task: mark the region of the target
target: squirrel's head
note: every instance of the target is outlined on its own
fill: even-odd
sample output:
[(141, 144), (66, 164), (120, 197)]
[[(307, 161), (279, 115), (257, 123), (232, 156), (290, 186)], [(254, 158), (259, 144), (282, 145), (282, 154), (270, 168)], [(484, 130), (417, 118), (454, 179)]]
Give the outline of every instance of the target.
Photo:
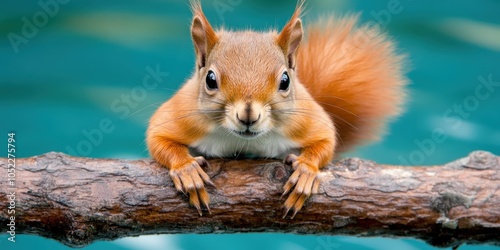
[(199, 85), (199, 108), (222, 127), (235, 134), (244, 138), (252, 138), (265, 134), (273, 129), (279, 129), (286, 117), (293, 112), (296, 84), (298, 84), (295, 69), (297, 50), (303, 35), (302, 23), (299, 17), (302, 5), (299, 4), (290, 20), (279, 33), (275, 31), (266, 32), (240, 31), (236, 32), (223, 30), (214, 31), (212, 27), (204, 15), (199, 2), (193, 2), (192, 7), (194, 16), (191, 27), (191, 34), (196, 54), (196, 70), (194, 78)]

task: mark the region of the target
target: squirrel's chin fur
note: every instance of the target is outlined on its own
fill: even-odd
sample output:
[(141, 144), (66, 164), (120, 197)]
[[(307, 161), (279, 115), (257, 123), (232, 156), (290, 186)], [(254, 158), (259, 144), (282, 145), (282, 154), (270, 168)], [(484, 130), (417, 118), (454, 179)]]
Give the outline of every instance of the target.
[(229, 132), (220, 126), (206, 136), (190, 145), (191, 151), (210, 158), (213, 157), (223, 157), (232, 158), (244, 156), (254, 158), (265, 158), (282, 159), (287, 155), (296, 151), (300, 145), (282, 135), (282, 134), (272, 130), (257, 137), (245, 139), (238, 135)]

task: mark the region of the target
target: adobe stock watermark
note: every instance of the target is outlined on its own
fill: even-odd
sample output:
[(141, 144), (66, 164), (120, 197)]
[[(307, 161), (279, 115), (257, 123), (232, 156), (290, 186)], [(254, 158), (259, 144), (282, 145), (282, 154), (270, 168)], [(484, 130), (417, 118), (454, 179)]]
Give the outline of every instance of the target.
[[(347, 54), (354, 50), (359, 49), (369, 44), (369, 41), (377, 37), (379, 32), (366, 32), (374, 29), (382, 29), (388, 26), (392, 22), (393, 16), (400, 14), (404, 11), (404, 7), (400, 0), (388, 0), (387, 3), (386, 8), (377, 11), (372, 9), (369, 13), (373, 19), (369, 21), (363, 25), (366, 29), (360, 30), (364, 32), (359, 36), (354, 37), (353, 42), (349, 43), (343, 43), (339, 53), (346, 56), (350, 56)], [(410, 2), (413, 0), (405, 0)]]
[(235, 9), (234, 8), (241, 4), (244, 1), (242, 0), (214, 0), (212, 4), (217, 13), (218, 16), (220, 20), (225, 21), (224, 17), (224, 13), (229, 12), (227, 11), (231, 12)]
[(402, 165), (420, 165), (424, 163), (425, 159), (434, 153), (438, 145), (443, 143), (449, 138), (445, 132), (445, 131), (454, 130), (459, 130), (462, 126), (463, 120), (469, 118), (473, 112), (479, 109), (481, 102), (486, 100), (492, 96), (496, 89), (500, 87), (500, 81), (494, 81), (491, 73), (486, 77), (480, 75), (478, 78), (479, 83), (476, 85), (472, 94), (464, 98), (461, 102), (452, 104), (452, 107), (443, 112), (442, 118), (447, 127), (435, 127), (427, 138), (419, 139), (415, 139), (414, 142), (417, 148), (408, 154), (407, 156), (399, 155), (398, 159)]
[[(118, 114), (121, 120), (125, 120), (131, 115), (133, 111), (139, 107), (139, 104), (145, 100), (150, 90), (157, 88), (159, 84), (163, 82), (165, 77), (169, 76), (169, 73), (161, 71), (159, 64), (155, 68), (148, 66), (144, 69), (148, 72), (144, 77), (141, 84), (133, 88), (127, 93), (123, 93), (117, 98), (110, 103), (110, 108), (114, 113)], [(85, 139), (81, 140), (73, 147), (69, 145), (66, 146), (66, 151), (70, 154), (76, 156), (87, 156), (91, 154), (94, 148), (99, 146), (103, 142), (105, 134), (112, 133), (116, 128), (112, 121), (108, 116), (99, 120), (97, 127), (89, 130), (83, 129), (81, 132)]]
[(24, 44), (25, 45), (38, 34), (39, 30), (44, 27), (49, 23), (50, 18), (54, 17), (59, 13), (61, 4), (62, 6), (70, 2), (70, 0), (39, 0), (38, 5), (41, 9), (32, 15), (31, 18), (24, 16), (20, 19), (23, 23), (22, 27), (19, 33), (10, 32), (6, 35), (12, 47), (16, 54), (19, 53), (19, 49), (20, 45)]
[(2, 187), (7, 191), (8, 195), (6, 195), (7, 220), (8, 220), (7, 227), (8, 241), (12, 242), (16, 242), (16, 194), (17, 196), (16, 180), (17, 176), (16, 171), (16, 150), (17, 152), (16, 143), (16, 132), (11, 132), (7, 134), (7, 183), (6, 187)]

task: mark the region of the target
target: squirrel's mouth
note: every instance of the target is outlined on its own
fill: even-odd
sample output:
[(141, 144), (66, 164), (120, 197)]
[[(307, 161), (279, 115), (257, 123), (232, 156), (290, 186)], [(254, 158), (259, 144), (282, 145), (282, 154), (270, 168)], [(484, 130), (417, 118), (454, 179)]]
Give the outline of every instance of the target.
[(240, 131), (232, 130), (232, 132), (241, 137), (248, 139), (254, 138), (260, 135), (262, 133), (260, 132), (253, 132), (248, 129), (244, 131)]

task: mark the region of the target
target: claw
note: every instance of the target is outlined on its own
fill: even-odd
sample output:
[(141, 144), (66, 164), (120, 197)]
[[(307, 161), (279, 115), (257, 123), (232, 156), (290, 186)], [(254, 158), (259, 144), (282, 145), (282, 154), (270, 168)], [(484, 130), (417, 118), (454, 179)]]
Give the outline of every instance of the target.
[(296, 201), (294, 205), (294, 212), (295, 210), (293, 217), (292, 215), (292, 219), (298, 211), (300, 211), (303, 206), (305, 202), (308, 197), (308, 195), (304, 195), (304, 194), (300, 196), (299, 196)]
[(281, 198), (282, 198), (291, 191), (294, 185), (295, 184), (291, 184), (290, 182), (287, 182), (284, 187), (284, 191), (281, 196)]
[(207, 180), (209, 181), (206, 181), (206, 184), (214, 188), (216, 188), (216, 186), (211, 180)]
[(288, 154), (284, 160), (284, 163), (290, 165), (291, 165), (296, 161), (298, 157), (294, 154), (289, 154), (289, 156)]
[(294, 205), (299, 197), (296, 192), (292, 192), (285, 202), (284, 207), (285, 205), (286, 212), (284, 216), (284, 218), (293, 207), (294, 209)]
[(190, 190), (189, 193), (190, 199), (190, 203), (194, 206), (195, 206), (198, 211), (199, 215), (202, 216), (202, 212), (200, 204), (200, 202), (196, 189), (192, 190)]
[(185, 195), (187, 195), (185, 191), (184, 190), (182, 183), (178, 175), (171, 172), (170, 171), (170, 175), (172, 179), (172, 180), (174, 183), (174, 185), (177, 191), (181, 192)]
[(200, 165), (196, 167), (196, 169), (198, 173), (205, 183), (213, 187), (215, 187), (215, 184), (211, 181), (209, 176), (205, 173), (201, 167), (201, 166), (205, 166), (210, 167), (209, 163), (202, 157), (196, 157), (195, 159), (198, 163)]
[(319, 192), (319, 188), (320, 182), (319, 180), (315, 180), (313, 184), (312, 194), (317, 194)]
[(210, 214), (211, 212), (209, 206), (209, 196), (206, 190), (203, 188), (198, 190), (199, 199), (207, 209)]
[(196, 157), (194, 160), (184, 165), (182, 165), (170, 170), (170, 175), (174, 183), (176, 189), (184, 194), (189, 196), (189, 201), (197, 210), (200, 216), (203, 216), (202, 209), (202, 205), (207, 208), (208, 212), (211, 213), (209, 206), (210, 197), (205, 188), (204, 183), (206, 183), (209, 185), (215, 186), (206, 173), (201, 169), (200, 165), (209, 165), (203, 157)]
[(210, 166), (208, 162), (204, 157), (200, 156), (196, 157), (193, 158), (197, 161), (197, 162), (199, 165), (200, 166), (205, 166), (209, 167)]
[(291, 208), (287, 208), (286, 207), (285, 212), (282, 218), (285, 219), (290, 209)]
[(283, 192), (282, 197), (288, 193), (296, 184), (300, 176), (300, 173), (297, 171), (295, 171), (289, 178), (289, 179), (285, 185), (284, 188), (284, 194)]
[(290, 188), (285, 187), (285, 189), (281, 196), (279, 197), (282, 198), (287, 194), (288, 194), (288, 192), (292, 189)]
[(312, 165), (308, 164), (308, 161), (304, 162), (302, 159), (298, 160), (298, 157), (292, 154), (291, 154), (286, 157), (285, 162), (290, 164), (290, 162), (295, 170), (287, 182), (284, 186), (284, 190), (282, 197), (287, 194), (289, 194), (289, 196), (286, 200), (284, 205), (285, 211), (283, 218), (285, 218), (292, 209), (294, 211), (291, 215), (291, 219), (293, 219), (303, 206), (305, 202), (309, 197), (312, 194), (317, 192), (319, 188), (319, 180), (317, 175), (318, 169)]

